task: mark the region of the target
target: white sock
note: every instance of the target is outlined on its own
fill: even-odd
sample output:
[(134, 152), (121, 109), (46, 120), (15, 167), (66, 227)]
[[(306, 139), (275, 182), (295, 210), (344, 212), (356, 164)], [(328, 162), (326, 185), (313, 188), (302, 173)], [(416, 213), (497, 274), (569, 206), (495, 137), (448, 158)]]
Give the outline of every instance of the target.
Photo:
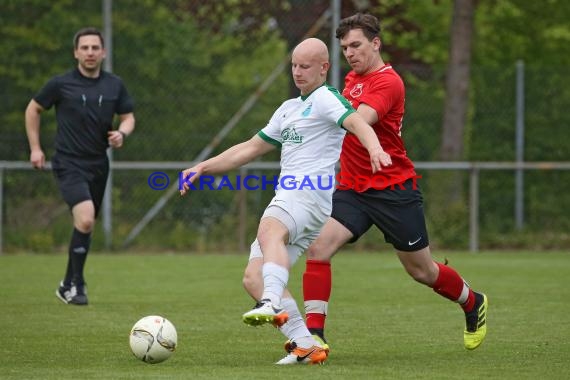
[(262, 267), (262, 272), (264, 283), (264, 290), (261, 299), (269, 299), (274, 305), (279, 306), (281, 302), (282, 295), (288, 281), (289, 273), (288, 269), (272, 262), (265, 262)]
[(283, 298), (281, 301), (281, 305), (287, 312), (289, 317), (287, 322), (278, 329), (289, 339), (295, 342), (300, 348), (310, 348), (317, 343), (314, 339), (306, 326), (295, 300), (291, 298)]

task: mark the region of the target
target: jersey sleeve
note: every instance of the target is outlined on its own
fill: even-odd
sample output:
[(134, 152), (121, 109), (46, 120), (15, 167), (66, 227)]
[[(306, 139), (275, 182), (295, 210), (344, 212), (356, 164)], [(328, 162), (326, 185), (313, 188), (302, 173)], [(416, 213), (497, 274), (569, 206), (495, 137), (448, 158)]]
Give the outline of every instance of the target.
[(364, 103), (375, 109), (379, 120), (383, 118), (393, 107), (398, 100), (402, 98), (403, 87), (396, 77), (389, 75), (382, 75), (375, 81), (370, 84), (370, 86), (360, 99), (360, 103)]
[(60, 98), (60, 82), (58, 77), (53, 77), (46, 83), (34, 97), (33, 99), (45, 109), (49, 109), (55, 104), (57, 103)]
[(319, 97), (319, 101), (323, 104), (319, 109), (321, 110), (321, 116), (326, 119), (329, 119), (340, 127), (348, 115), (356, 111), (351, 105), (346, 98), (341, 95), (335, 87), (328, 87), (327, 96)]
[(134, 102), (132, 98), (129, 94), (123, 82), (121, 80), (120, 84), (120, 88), (118, 101), (116, 109), (116, 113), (120, 115), (130, 113), (134, 111)]
[(281, 121), (284, 115), (285, 103), (276, 110), (270, 119), (268, 123), (262, 130), (258, 132), (258, 136), (267, 142), (280, 148), (282, 144), (283, 140), (281, 134)]

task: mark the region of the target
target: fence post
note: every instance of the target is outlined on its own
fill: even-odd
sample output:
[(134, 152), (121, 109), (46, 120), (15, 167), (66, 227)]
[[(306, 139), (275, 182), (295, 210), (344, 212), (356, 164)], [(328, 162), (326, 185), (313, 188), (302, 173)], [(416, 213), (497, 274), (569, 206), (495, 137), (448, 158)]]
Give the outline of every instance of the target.
[(469, 250), (472, 252), (477, 252), (479, 249), (479, 169), (477, 166), (473, 166), (470, 171), (470, 199), (469, 206), (470, 210), (469, 235)]
[[(524, 110), (524, 80), (524, 62), (520, 59), (516, 64), (516, 142), (516, 160), (517, 164), (522, 164), (524, 161)], [(515, 187), (515, 225), (518, 230), (522, 229), (524, 225), (524, 172), (522, 168), (516, 168)]]
[[(238, 232), (238, 248), (240, 252), (246, 250), (247, 219), (247, 191), (245, 187), (243, 182), (240, 188), (239, 199), (239, 204), (238, 209), (239, 209)], [(240, 169), (240, 181), (244, 181), (244, 178), (246, 178), (248, 171), (246, 167), (242, 166)]]
[[(113, 153), (112, 148), (107, 149), (107, 154), (110, 164), (110, 168), (107, 180), (102, 207), (102, 225), (104, 233), (105, 249), (110, 250), (112, 247), (112, 199), (113, 177)], [(112, 27), (112, 0), (102, 0), (102, 11), (104, 27), (103, 31), (105, 43), (105, 47), (107, 54), (103, 64), (105, 71), (112, 72), (113, 68)]]
[(340, 87), (341, 86), (340, 75), (340, 49), (339, 44), (335, 37), (336, 30), (340, 22), (341, 6), (341, 0), (331, 0), (330, 6), (331, 8), (331, 31), (330, 54), (331, 66), (330, 75), (331, 85), (337, 89), (342, 90)]
[(0, 255), (2, 255), (3, 251), (3, 187), (4, 181), (3, 183), (4, 173), (4, 168), (0, 166)]

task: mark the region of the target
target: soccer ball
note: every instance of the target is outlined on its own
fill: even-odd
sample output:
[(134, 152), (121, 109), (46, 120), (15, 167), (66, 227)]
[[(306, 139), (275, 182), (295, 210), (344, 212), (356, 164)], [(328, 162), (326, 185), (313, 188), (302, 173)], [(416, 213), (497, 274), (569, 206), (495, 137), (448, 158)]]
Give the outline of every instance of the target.
[(153, 315), (144, 317), (137, 321), (131, 329), (129, 340), (131, 350), (135, 357), (147, 363), (153, 364), (162, 362), (168, 359), (175, 350), (177, 343), (177, 333), (173, 324), (165, 318), (160, 316)]

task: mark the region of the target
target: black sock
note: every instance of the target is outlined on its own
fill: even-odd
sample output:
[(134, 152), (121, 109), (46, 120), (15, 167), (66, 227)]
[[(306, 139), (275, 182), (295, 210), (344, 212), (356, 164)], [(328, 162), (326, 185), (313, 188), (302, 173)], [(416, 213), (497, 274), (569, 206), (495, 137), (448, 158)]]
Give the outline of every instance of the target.
[(65, 276), (63, 281), (63, 285), (66, 287), (70, 287), (71, 285), (73, 275), (72, 262), (72, 254), (71, 249), (69, 249), (67, 265)]
[[(69, 248), (69, 261), (71, 264), (72, 281), (74, 285), (82, 286), (85, 282), (83, 274), (85, 263), (90, 246), (91, 240), (91, 233), (83, 233), (74, 228)], [(70, 268), (68, 263), (68, 274)]]

